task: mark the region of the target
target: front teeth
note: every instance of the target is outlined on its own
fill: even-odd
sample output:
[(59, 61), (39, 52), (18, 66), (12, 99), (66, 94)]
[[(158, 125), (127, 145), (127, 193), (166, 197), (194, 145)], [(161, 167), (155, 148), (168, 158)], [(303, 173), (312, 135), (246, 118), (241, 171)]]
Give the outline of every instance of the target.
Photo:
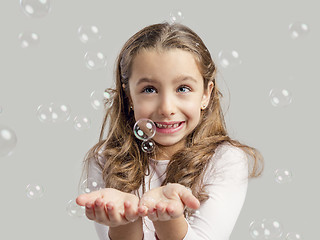
[(175, 128), (179, 126), (179, 123), (167, 125), (163, 124), (156, 123), (157, 127), (160, 128)]

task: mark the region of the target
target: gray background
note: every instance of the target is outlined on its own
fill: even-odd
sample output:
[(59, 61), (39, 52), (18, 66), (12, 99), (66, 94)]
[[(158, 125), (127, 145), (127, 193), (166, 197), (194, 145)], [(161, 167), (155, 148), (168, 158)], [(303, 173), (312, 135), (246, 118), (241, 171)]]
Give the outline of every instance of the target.
[[(145, 26), (167, 20), (171, 11), (179, 8), (184, 16), (183, 22), (202, 37), (219, 68), (218, 82), (225, 96), (226, 118), (230, 135), (239, 140), (260, 150), (265, 158), (265, 171), (259, 179), (250, 180), (247, 198), (230, 240), (252, 239), (249, 233), (249, 223), (264, 218), (275, 218), (283, 225), (284, 239), (287, 232), (298, 232), (306, 239), (319, 239), (319, 191), (315, 184), (319, 182), (319, 157), (317, 153), (319, 141), (319, 65), (320, 19), (316, 0), (284, 0), (182, 1), (157, 1), (151, 0), (127, 1), (78, 0), (52, 1), (52, 12), (43, 18), (30, 18), (23, 13), (18, 0), (0, 0), (0, 68), (0, 124), (11, 127), (17, 135), (18, 142), (11, 156), (0, 158), (0, 173), (1, 190), (0, 239), (97, 239), (93, 225), (85, 218), (72, 218), (65, 212), (68, 201), (77, 197), (77, 186), (80, 177), (82, 160), (89, 147), (97, 141), (103, 114), (102, 110), (95, 110), (90, 103), (91, 91), (101, 91), (112, 85), (114, 61), (122, 46), (129, 37)], [(71, 119), (65, 123), (51, 124), (39, 122), (36, 112), (38, 105), (60, 102), (71, 105)], [(90, 50), (101, 50), (107, 57), (107, 68), (98, 71), (89, 70), (85, 65), (83, 55)], [(283, 108), (276, 108), (270, 104), (269, 90), (280, 86), (291, 91), (293, 100), (291, 104)], [(83, 24), (96, 25), (102, 33), (102, 39), (94, 44), (83, 44), (78, 37), (77, 30)], [(221, 49), (236, 49), (244, 63), (231, 68), (220, 68), (218, 54)], [(21, 49), (18, 34), (25, 31), (33, 31), (40, 35), (39, 44), (32, 48)], [(288, 30), (289, 24), (298, 21), (308, 24), (311, 31), (306, 37), (292, 40)], [(85, 131), (76, 131), (73, 126), (73, 118), (80, 114), (88, 116), (92, 123), (91, 128)], [(274, 180), (274, 171), (285, 167), (293, 172), (292, 183), (280, 184)], [(26, 195), (26, 186), (31, 183), (44, 186), (45, 194), (41, 199), (29, 199)]]

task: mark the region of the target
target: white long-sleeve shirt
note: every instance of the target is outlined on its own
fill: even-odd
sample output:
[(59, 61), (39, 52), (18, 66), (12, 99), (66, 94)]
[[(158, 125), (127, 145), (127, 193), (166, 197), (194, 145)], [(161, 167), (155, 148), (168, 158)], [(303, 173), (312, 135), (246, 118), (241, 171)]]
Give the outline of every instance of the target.
[[(186, 221), (188, 225), (188, 230), (184, 240), (228, 240), (231, 234), (244, 203), (248, 185), (248, 163), (247, 156), (244, 151), (227, 143), (218, 146), (206, 171), (204, 177), (204, 181), (207, 185), (206, 190), (209, 195), (209, 199), (201, 203), (200, 208), (190, 217)], [(159, 161), (150, 159), (150, 170), (155, 173), (145, 177), (146, 189), (148, 191), (150, 182), (150, 189), (160, 187), (165, 177), (165, 170), (170, 160), (163, 160)], [(145, 217), (143, 222), (144, 240), (155, 240), (155, 232), (152, 221)], [(88, 177), (96, 179), (98, 181), (102, 181), (101, 168), (92, 162), (89, 166)], [(108, 226), (94, 222), (95, 227), (100, 240), (111, 240), (108, 236)], [(142, 192), (142, 185), (139, 191)]]

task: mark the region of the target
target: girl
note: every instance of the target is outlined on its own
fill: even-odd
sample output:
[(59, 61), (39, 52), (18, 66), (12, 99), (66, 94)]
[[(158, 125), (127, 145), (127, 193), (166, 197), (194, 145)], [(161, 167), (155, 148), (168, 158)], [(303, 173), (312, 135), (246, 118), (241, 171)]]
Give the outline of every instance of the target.
[[(107, 107), (98, 143), (90, 149), (85, 158), (87, 177), (103, 183), (103, 189), (79, 196), (76, 200), (79, 205), (85, 206), (87, 218), (94, 221), (100, 239), (125, 240), (145, 239), (178, 240), (228, 240), (244, 202), (249, 178), (259, 176), (263, 169), (263, 159), (257, 150), (233, 140), (228, 136), (220, 103), (221, 94), (215, 81), (216, 67), (205, 45), (198, 35), (182, 24), (170, 24), (165, 22), (146, 27), (131, 37), (124, 45), (117, 59), (116, 78), (116, 89), (112, 90), (113, 100)], [(135, 122), (142, 118), (151, 119), (156, 125), (156, 133), (153, 139), (157, 148), (151, 153), (145, 153), (141, 149), (139, 140), (135, 138), (132, 130)], [(104, 133), (107, 123), (109, 127), (105, 139)]]

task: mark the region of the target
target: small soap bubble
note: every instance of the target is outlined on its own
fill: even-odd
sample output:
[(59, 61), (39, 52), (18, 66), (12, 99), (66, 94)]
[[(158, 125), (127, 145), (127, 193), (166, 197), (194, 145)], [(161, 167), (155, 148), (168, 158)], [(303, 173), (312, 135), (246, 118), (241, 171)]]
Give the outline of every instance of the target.
[(99, 91), (96, 91), (96, 90), (92, 92), (90, 96), (91, 104), (94, 109), (98, 110), (103, 108), (104, 93)]
[(80, 192), (80, 194), (94, 192), (92, 191), (97, 191), (105, 187), (103, 182), (100, 182), (92, 178), (87, 178), (89, 179), (85, 179), (80, 186), (79, 194)]
[(105, 89), (103, 96), (104, 96), (104, 103), (107, 105), (112, 106), (113, 102), (114, 94), (114, 90), (112, 89)]
[(81, 217), (85, 215), (85, 207), (83, 206), (79, 206), (74, 200), (70, 200), (67, 204), (66, 208), (67, 214), (68, 212), (69, 216), (74, 217)]
[(0, 107), (0, 114), (1, 114), (3, 110), (1, 105)]
[(31, 199), (38, 199), (43, 197), (44, 193), (44, 188), (41, 186), (37, 184), (29, 184), (28, 186), (27, 184), (26, 191), (27, 197)]
[(276, 220), (271, 218), (272, 219), (268, 219), (256, 220), (252, 222), (251, 223), (249, 227), (249, 232), (253, 239), (260, 239), (258, 240), (267, 239), (277, 239), (282, 236), (283, 232), (282, 225), (279, 221)]
[(293, 98), (291, 93), (289, 90), (281, 88), (275, 88), (270, 90), (269, 95), (271, 104), (275, 107), (283, 107), (287, 106), (292, 103)]
[(265, 219), (263, 220), (264, 226), (264, 231), (265, 239), (276, 239), (281, 237), (283, 233), (283, 229), (282, 226), (279, 221), (278, 221), (274, 219)]
[(97, 26), (93, 25), (83, 25), (78, 28), (78, 33), (80, 41), (84, 43), (91, 42), (95, 42), (101, 39), (102, 37), (99, 32), (99, 30)]
[(25, 48), (34, 47), (38, 45), (40, 40), (39, 35), (37, 33), (31, 32), (21, 32), (18, 37), (20, 44), (21, 48)]
[(92, 70), (96, 70), (105, 68), (107, 64), (107, 62), (106, 58), (104, 54), (100, 52), (86, 52), (85, 57), (84, 55), (85, 63), (88, 69)]
[(264, 226), (263, 222), (259, 220), (254, 220), (256, 221), (252, 221), (249, 227), (249, 231), (252, 238), (255, 239), (261, 240), (265, 239), (264, 236)]
[(184, 18), (184, 16), (181, 10), (175, 9), (171, 11), (170, 14), (170, 18), (169, 18), (171, 23), (179, 23), (183, 22)]
[(38, 107), (36, 113), (37, 111), (37, 116), (40, 121), (46, 123), (50, 123), (65, 122), (69, 120), (70, 118), (71, 111), (71, 107), (70, 106), (66, 104), (50, 103), (49, 105), (47, 104), (43, 104)]
[(74, 128), (79, 131), (82, 131), (90, 128), (91, 126), (91, 122), (89, 118), (85, 116), (79, 115), (81, 116), (76, 116), (74, 119)]
[(234, 66), (236, 66), (242, 63), (242, 61), (240, 57), (238, 52), (235, 50), (221, 50), (218, 55), (220, 63), (222, 67), (226, 68)]
[(20, 0), (20, 5), (23, 11), (27, 16), (36, 18), (41, 17), (43, 17), (49, 14), (51, 10), (52, 7), (51, 0)]
[(151, 140), (145, 140), (147, 141), (143, 141), (141, 145), (142, 150), (147, 153), (150, 153), (154, 151), (155, 145), (153, 141)]
[(293, 232), (289, 232), (289, 234), (288, 232), (285, 239), (288, 240), (303, 240), (302, 236), (301, 235), (301, 234)]
[(299, 38), (304, 37), (308, 34), (310, 30), (308, 25), (304, 23), (300, 22), (294, 22), (296, 23), (291, 23), (289, 26), (290, 37), (293, 39), (295, 39)]
[(16, 147), (17, 141), (17, 137), (14, 130), (9, 127), (4, 125), (0, 125), (0, 157), (10, 156), (13, 152), (14, 148)]
[(282, 184), (283, 183), (288, 183), (292, 181), (292, 172), (290, 170), (286, 169), (277, 169), (274, 173), (275, 177), (275, 181)]
[(146, 119), (142, 118), (144, 119), (139, 119), (135, 124), (133, 128), (134, 133), (136, 137), (140, 140), (141, 140), (145, 141), (150, 139), (155, 135), (156, 131), (156, 127), (153, 121), (149, 119)]

